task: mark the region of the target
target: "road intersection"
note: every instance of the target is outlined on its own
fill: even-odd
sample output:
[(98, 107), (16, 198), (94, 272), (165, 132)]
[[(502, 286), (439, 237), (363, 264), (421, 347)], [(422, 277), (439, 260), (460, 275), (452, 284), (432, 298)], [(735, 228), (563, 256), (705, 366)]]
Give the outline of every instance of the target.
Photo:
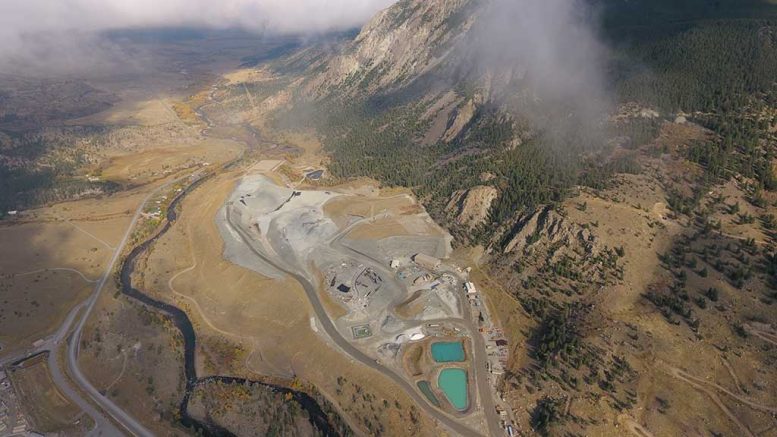
[[(37, 354), (49, 353), (48, 363), (54, 382), (63, 393), (93, 419), (95, 426), (90, 435), (100, 435), (113, 436), (127, 433), (138, 436), (152, 436), (153, 434), (138, 421), (111, 400), (100, 393), (79, 369), (77, 360), (80, 347), (80, 340), (85, 324), (124, 250), (144, 208), (150, 199), (163, 190), (188, 177), (187, 175), (168, 182), (151, 191), (138, 206), (120, 242), (115, 248), (102, 276), (98, 279), (92, 292), (86, 300), (73, 307), (55, 333), (45, 338), (36, 346), (0, 359), (0, 368), (22, 361)], [(65, 373), (58, 358), (60, 347), (65, 346), (67, 371), (72, 375), (72, 380)]]

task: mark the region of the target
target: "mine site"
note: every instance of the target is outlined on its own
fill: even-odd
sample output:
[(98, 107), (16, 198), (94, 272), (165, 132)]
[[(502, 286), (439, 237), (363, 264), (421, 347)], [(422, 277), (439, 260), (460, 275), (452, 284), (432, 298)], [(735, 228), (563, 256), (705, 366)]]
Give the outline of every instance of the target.
[(493, 323), (475, 284), (469, 280), (469, 268), (449, 262), (452, 237), (436, 224), (410, 193), (386, 194), (374, 186), (325, 187), (316, 182), (321, 170), (300, 169), (302, 181), (290, 182), (284, 175), (274, 171), (287, 163), (267, 160), (260, 162), (243, 175), (216, 218), (225, 245), (225, 257), (232, 262), (266, 276), (280, 279), (288, 274), (302, 284), (315, 314), (310, 319), (310, 328), (349, 357), (375, 369), (396, 382), (424, 405), (434, 416), (475, 428), (483, 426), (499, 426), (495, 406), (494, 380), (503, 374), (507, 355), (507, 342)]
[(0, 437), (38, 436), (377, 437), (777, 436), (777, 0), (174, 0), (0, 0)]

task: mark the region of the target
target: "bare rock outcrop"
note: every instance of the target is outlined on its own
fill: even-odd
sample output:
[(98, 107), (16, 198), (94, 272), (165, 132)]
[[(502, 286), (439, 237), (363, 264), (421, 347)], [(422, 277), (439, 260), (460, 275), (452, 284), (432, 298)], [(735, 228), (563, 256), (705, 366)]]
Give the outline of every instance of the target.
[(498, 190), (492, 186), (478, 186), (465, 190), (460, 190), (454, 193), (445, 210), (455, 213), (455, 222), (460, 225), (466, 226), (470, 228), (483, 224), (486, 220), (489, 212), (494, 201), (498, 196)]
[(370, 93), (391, 88), (404, 86), (443, 63), (451, 52), (452, 48), (471, 26), (474, 18), (467, 11), (478, 3), (473, 0), (403, 0), (398, 4), (379, 13), (363, 27), (359, 35), (339, 54), (322, 66), (322, 72), (314, 77), (305, 87), (311, 95), (325, 95), (330, 89), (338, 89), (341, 94), (350, 95), (361, 93)]
[(508, 241), (503, 250), (505, 254), (510, 253), (520, 253), (535, 243), (541, 241), (546, 244), (561, 243), (566, 246), (579, 245), (583, 247), (587, 253), (593, 253), (597, 251), (595, 237), (590, 230), (574, 223), (570, 223), (549, 205), (539, 210), (526, 214), (520, 218), (510, 231)]
[(455, 115), (452, 121), (448, 127), (442, 138), (444, 142), (448, 143), (459, 137), (464, 129), (468, 126), (476, 114), (477, 106), (473, 100), (469, 100), (457, 110)]
[(634, 102), (630, 102), (619, 106), (617, 114), (610, 117), (610, 121), (616, 122), (633, 119), (655, 119), (660, 117), (660, 113), (655, 109), (648, 107), (646, 107)]

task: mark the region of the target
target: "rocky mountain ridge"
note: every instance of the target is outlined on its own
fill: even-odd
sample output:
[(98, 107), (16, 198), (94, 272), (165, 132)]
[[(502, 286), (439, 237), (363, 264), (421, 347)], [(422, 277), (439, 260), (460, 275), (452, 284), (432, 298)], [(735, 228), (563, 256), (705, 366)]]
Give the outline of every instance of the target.
[(453, 54), (456, 46), (465, 36), (476, 19), (481, 0), (404, 0), (380, 12), (364, 26), (356, 38), (344, 47), (341, 52), (317, 67), (320, 71), (307, 81), (304, 87), (305, 94), (319, 98), (331, 96), (335, 91), (340, 98), (369, 95), (387, 92), (409, 86), (414, 81), (429, 74), (446, 63)]

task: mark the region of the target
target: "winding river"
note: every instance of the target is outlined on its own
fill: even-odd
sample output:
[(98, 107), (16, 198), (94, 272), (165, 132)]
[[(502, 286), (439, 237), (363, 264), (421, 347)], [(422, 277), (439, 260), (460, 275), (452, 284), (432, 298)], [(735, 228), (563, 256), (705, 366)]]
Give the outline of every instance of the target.
[[(133, 286), (132, 277), (138, 258), (150, 248), (152, 244), (169, 230), (178, 217), (177, 209), (184, 197), (215, 174), (211, 173), (196, 180), (178, 194), (169, 205), (164, 226), (148, 239), (133, 249), (123, 262), (120, 272), (121, 292), (125, 295), (159, 311), (171, 320), (184, 338), (184, 370), (186, 383), (184, 396), (179, 405), (180, 421), (182, 425), (205, 435), (220, 436), (233, 436), (230, 431), (212, 422), (201, 422), (190, 415), (188, 409), (190, 397), (198, 385), (213, 382), (219, 382), (227, 384), (257, 384), (268, 388), (277, 393), (288, 394), (307, 412), (311, 425), (325, 436), (338, 436), (339, 434), (316, 400), (306, 393), (281, 386), (232, 376), (216, 376), (198, 377), (195, 365), (196, 341), (196, 334), (190, 319), (184, 311), (173, 305), (155, 299)], [(239, 159), (224, 166), (225, 169), (236, 164)]]

